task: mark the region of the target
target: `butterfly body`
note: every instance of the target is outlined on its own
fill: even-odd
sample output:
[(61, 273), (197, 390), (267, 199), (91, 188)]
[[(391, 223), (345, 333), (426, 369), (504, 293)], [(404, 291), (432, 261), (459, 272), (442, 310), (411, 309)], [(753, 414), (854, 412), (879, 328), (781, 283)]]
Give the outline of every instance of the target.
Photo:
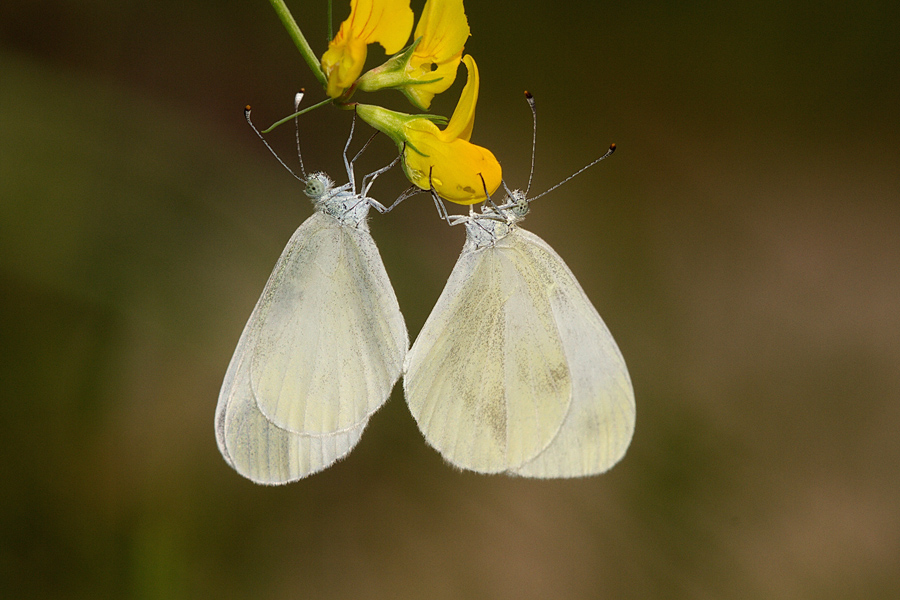
[(407, 356), (404, 381), (407, 402), (425, 438), (449, 462), (461, 468), (486, 473), (502, 472), (529, 477), (572, 477), (602, 473), (624, 456), (634, 430), (634, 395), (624, 360), (607, 328), (564, 261), (544, 240), (517, 226), (529, 208), (523, 193), (516, 192), (509, 203), (453, 219), (453, 223), (465, 223), (468, 239), (445, 288)]

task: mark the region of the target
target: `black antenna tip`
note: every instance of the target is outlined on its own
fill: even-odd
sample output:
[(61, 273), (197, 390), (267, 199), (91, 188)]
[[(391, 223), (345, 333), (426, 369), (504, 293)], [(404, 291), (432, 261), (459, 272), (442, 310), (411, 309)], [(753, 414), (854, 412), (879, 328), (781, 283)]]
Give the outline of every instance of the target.
[(527, 101), (532, 108), (533, 109), (535, 105), (535, 101), (533, 96), (530, 92), (526, 90), (524, 93)]
[(615, 152), (616, 148), (616, 144), (614, 143), (612, 143), (609, 148), (609, 152), (611, 153)]

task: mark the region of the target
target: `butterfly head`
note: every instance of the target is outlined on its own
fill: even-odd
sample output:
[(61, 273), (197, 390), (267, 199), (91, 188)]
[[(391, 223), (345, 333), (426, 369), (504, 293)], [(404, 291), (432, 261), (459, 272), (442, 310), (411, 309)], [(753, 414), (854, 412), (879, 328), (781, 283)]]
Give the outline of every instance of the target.
[(512, 190), (507, 197), (506, 201), (500, 208), (504, 215), (512, 222), (517, 222), (523, 219), (529, 211), (529, 201), (526, 197), (525, 192), (518, 190)]

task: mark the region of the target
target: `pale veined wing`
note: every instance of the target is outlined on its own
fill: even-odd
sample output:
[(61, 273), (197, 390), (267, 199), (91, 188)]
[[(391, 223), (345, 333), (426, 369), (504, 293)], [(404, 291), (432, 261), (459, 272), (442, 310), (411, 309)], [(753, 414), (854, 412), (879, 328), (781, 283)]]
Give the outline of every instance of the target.
[(259, 309), (248, 324), (255, 344), (250, 349), (249, 380), (260, 411), (274, 424), (292, 433), (313, 434), (331, 433), (356, 427), (384, 403), (399, 375), (406, 349), (406, 330), (396, 299), (377, 249), (368, 231), (344, 224), (320, 210), (310, 217), (295, 233), (278, 262), (260, 300)]
[(607, 327), (568, 267), (554, 250), (542, 239), (528, 231), (516, 229), (507, 238), (530, 256), (530, 264), (542, 273), (549, 274), (549, 301), (567, 360), (572, 392), (571, 401), (565, 418), (555, 439), (542, 453), (516, 470), (519, 475), (538, 477), (571, 477), (598, 474), (608, 470), (623, 457), (632, 439), (635, 422), (635, 405), (633, 389), (624, 359)]
[(248, 338), (249, 330), (245, 329), (239, 342), (235, 360), (229, 365), (216, 412), (216, 437), (219, 448), (226, 461), (243, 476), (259, 484), (281, 484), (297, 480), (324, 469), (347, 454), (356, 445), (368, 419), (346, 431), (332, 434), (314, 435), (303, 435), (289, 432), (269, 422), (258, 408), (256, 399), (251, 389), (248, 353), (240, 350), (253, 347), (254, 341)]
[(564, 352), (544, 287), (531, 268), (524, 271), (516, 251), (494, 248), (475, 251), (466, 248), (454, 268), (445, 289), (408, 354), (404, 388), (409, 406), (428, 442), (450, 462), (462, 468), (483, 472), (502, 472), (521, 465), (537, 456), (555, 437), (568, 409), (571, 389)]

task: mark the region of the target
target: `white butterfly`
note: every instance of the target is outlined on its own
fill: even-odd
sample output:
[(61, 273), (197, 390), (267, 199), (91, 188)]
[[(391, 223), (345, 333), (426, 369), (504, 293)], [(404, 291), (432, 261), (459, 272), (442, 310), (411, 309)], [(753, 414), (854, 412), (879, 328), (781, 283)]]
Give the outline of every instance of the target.
[(448, 217), (450, 224), (465, 223), (467, 241), (441, 295), (406, 358), (404, 384), (407, 403), (428, 443), (454, 466), (483, 473), (505, 473), (542, 478), (587, 476), (604, 472), (622, 458), (633, 436), (636, 404), (626, 364), (610, 332), (568, 267), (554, 250), (539, 237), (517, 226), (529, 209), (525, 193), (517, 190), (499, 207), (484, 206), (481, 213)]
[(360, 438), (370, 416), (386, 401), (399, 376), (410, 341), (398, 303), (366, 221), (370, 206), (384, 212), (385, 207), (367, 195), (375, 178), (395, 163), (363, 178), (360, 193), (355, 190), (352, 161), (348, 161), (344, 158), (350, 183), (337, 187), (324, 172), (306, 176), (306, 191), (317, 210), (292, 235), (246, 324), (228, 368), (219, 397), (215, 420), (216, 438), (223, 457), (240, 474), (261, 484), (282, 484), (299, 479), (326, 468), (350, 452)]

